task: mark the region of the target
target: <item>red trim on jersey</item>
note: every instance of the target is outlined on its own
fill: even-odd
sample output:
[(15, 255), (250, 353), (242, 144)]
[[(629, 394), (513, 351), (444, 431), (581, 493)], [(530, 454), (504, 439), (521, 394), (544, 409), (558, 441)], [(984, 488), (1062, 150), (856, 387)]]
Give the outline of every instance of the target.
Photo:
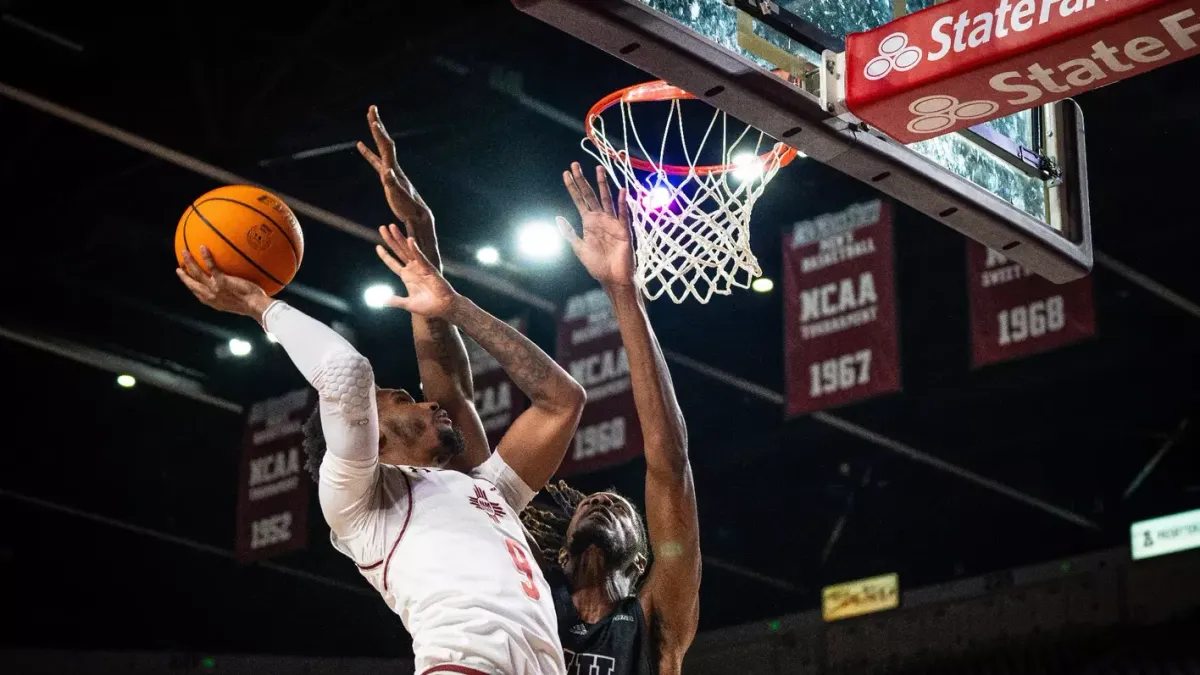
[(454, 673), (462, 675), (489, 675), (489, 673), (469, 667), (465, 666), (445, 664), (434, 666), (422, 672), (421, 675), (430, 675), (438, 673)]
[(385, 560), (381, 559), (381, 560), (375, 562), (367, 565), (356, 564), (359, 569), (364, 571), (373, 569), (383, 564)]
[[(387, 573), (391, 558), (394, 553), (404, 534), (410, 521), (413, 510), (413, 489), (411, 481), (405, 472), (401, 471), (400, 474), (406, 482), (408, 502), (408, 508), (403, 526), (388, 554), (386, 558), (383, 571), (384, 591), (388, 591), (388, 580)], [(481, 675), (487, 675), (486, 673)]]

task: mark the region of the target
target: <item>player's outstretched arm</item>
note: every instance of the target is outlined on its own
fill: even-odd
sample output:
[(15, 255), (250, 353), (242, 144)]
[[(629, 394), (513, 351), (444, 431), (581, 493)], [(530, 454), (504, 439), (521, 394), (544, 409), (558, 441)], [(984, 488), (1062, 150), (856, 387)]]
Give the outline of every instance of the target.
[(628, 207), (624, 190), (618, 194), (618, 203), (614, 205), (603, 168), (597, 167), (598, 196), (576, 162), (562, 178), (581, 216), (584, 234), (581, 239), (565, 219), (558, 218), (560, 229), (589, 273), (602, 284), (612, 301), (629, 362), (632, 389), (643, 434), (647, 467), (646, 488), (646, 512), (654, 563), (640, 594), (644, 609), (661, 625), (661, 672), (678, 672), (682, 657), (695, 636), (698, 620), (701, 560), (697, 511), (693, 479), (688, 457), (686, 427), (662, 351), (651, 326), (641, 294), (634, 283), (634, 271)]
[[(467, 352), (457, 329), (445, 320), (413, 315), (412, 328), (424, 397), (444, 408), (463, 432), (466, 451), (452, 462), (451, 468), (467, 471), (481, 464), (490, 454), (485, 431), (474, 405), (474, 389)], [(387, 132), (375, 106), (370, 107), (367, 118), (377, 153), (360, 141), (357, 148), (379, 175), (387, 201), (393, 213), (403, 224), (434, 268), (440, 272), (442, 268), (438, 247), (433, 214), (397, 162), (394, 142)], [(381, 235), (390, 249), (393, 241), (404, 237), (394, 224), (390, 228), (380, 228)]]
[(645, 491), (648, 528), (654, 562), (641, 593), (643, 604), (662, 627), (661, 672), (679, 672), (683, 656), (695, 636), (698, 624), (701, 569), (698, 517), (694, 485), (688, 454), (685, 421), (676, 399), (670, 374), (659, 344), (650, 325), (640, 291), (632, 286), (609, 290), (629, 361), (632, 390), (643, 434), (647, 470)]
[(497, 360), (513, 381), (531, 399), (531, 407), (516, 419), (496, 449), (501, 457), (533, 491), (540, 490), (558, 468), (574, 433), (586, 398), (583, 388), (537, 346), (506, 323), (492, 316), (453, 290), (417, 247), (412, 238), (394, 242), (392, 259), (381, 246), (377, 250), (379, 256), (404, 281), (409, 293), (408, 297), (392, 297), (388, 303), (414, 313), (444, 319), (457, 326)]
[(369, 362), (334, 330), (281, 301), (274, 301), (252, 282), (223, 274), (207, 249), (202, 247), (201, 252), (207, 274), (188, 253), (184, 253), (185, 269), (176, 270), (181, 279), (201, 302), (216, 309), (252, 317), (276, 337), (297, 368), (318, 392), (321, 419), (328, 452), (322, 465), (319, 493), (323, 511), (332, 529), (340, 536), (347, 536), (360, 527), (368, 516), (378, 463), (378, 419), (373, 372)]

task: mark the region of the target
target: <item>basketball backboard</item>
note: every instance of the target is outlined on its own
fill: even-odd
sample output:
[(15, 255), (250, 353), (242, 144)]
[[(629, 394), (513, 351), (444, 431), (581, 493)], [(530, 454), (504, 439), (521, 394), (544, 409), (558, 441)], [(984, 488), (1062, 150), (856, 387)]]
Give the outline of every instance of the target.
[(821, 104), (821, 69), (832, 67), (831, 58), (844, 50), (844, 36), (887, 24), (896, 14), (923, 9), (931, 0), (865, 0), (512, 0), (519, 9), (683, 89), (827, 165), (859, 179), (1059, 284), (1087, 275), (1092, 264), (1083, 119), (1076, 103), (1066, 100), (906, 146), (862, 124), (844, 120)]

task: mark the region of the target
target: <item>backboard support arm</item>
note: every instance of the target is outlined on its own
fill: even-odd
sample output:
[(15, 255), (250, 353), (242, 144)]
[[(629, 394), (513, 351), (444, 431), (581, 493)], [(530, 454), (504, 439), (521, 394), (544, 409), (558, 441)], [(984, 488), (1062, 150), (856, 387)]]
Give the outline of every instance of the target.
[[(707, 38), (638, 0), (511, 0), (521, 10), (684, 90), (815, 159), (863, 182), (996, 251), (1054, 283), (1066, 283), (1090, 273), (1093, 259), (1085, 204), (1081, 213), (1068, 215), (1059, 232), (971, 182), (936, 165), (896, 141), (844, 121), (822, 108), (819, 97), (771, 73), (767, 68)], [(1085, 160), (1081, 147), (1076, 157), (1082, 169)]]

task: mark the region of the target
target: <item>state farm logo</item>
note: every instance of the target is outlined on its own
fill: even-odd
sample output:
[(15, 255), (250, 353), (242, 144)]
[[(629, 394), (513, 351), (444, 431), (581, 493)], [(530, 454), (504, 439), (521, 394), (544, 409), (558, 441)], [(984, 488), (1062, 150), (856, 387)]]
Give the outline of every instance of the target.
[(908, 110), (917, 116), (908, 123), (907, 128), (911, 133), (926, 134), (935, 133), (949, 128), (961, 121), (983, 118), (993, 114), (999, 109), (999, 104), (993, 101), (981, 100), (962, 102), (953, 96), (939, 94), (923, 97), (911, 103)]
[(903, 72), (910, 70), (920, 63), (923, 57), (923, 51), (918, 47), (909, 45), (909, 39), (906, 34), (897, 32), (889, 35), (880, 42), (878, 49), (880, 55), (871, 59), (864, 68), (864, 76), (870, 80), (880, 80), (894, 70)]
[(846, 110), (902, 143), (911, 143), (1089, 91), (1200, 53), (1200, 0), (965, 0), (945, 3), (905, 17), (875, 30), (847, 35), (844, 62), (847, 78), (839, 85)]

